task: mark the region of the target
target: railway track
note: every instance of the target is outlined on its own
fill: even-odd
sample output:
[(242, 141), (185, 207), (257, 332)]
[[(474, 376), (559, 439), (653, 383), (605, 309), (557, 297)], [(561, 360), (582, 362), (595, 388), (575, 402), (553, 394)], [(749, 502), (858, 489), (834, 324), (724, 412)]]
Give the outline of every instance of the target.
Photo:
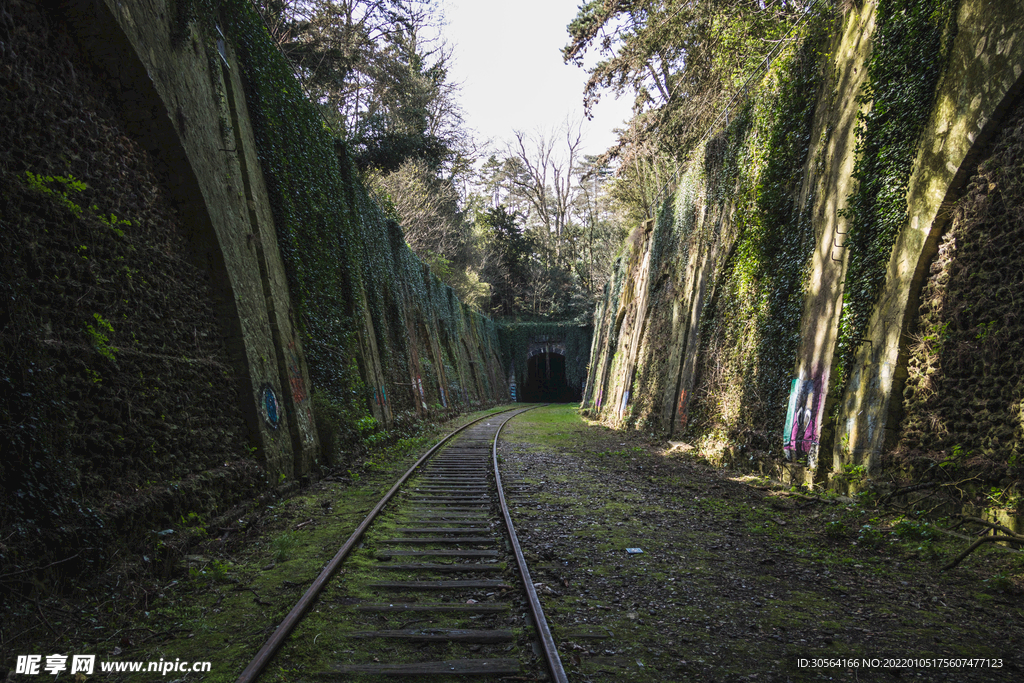
[[(241, 675), (237, 683), (251, 683), (270, 663), (303, 679), (378, 677), (438, 680), (513, 677), (537, 671), (540, 657), (550, 681), (567, 680), (533, 585), (505, 503), (496, 454), (497, 441), (504, 424), (530, 407), (488, 415), (449, 434), (417, 461), (373, 509), (314, 582)], [(289, 648), (281, 648), (323, 592), (330, 595), (328, 608), (336, 617), (336, 628), (314, 639), (325, 654), (317, 671), (306, 670), (309, 664), (289, 665)]]

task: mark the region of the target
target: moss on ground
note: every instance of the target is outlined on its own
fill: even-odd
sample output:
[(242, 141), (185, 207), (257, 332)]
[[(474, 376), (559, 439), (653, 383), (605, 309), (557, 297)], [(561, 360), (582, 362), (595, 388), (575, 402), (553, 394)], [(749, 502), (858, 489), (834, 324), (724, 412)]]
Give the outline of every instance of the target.
[[(551, 406), (515, 418), (503, 432), (502, 467), (520, 537), (571, 680), (735, 680), (757, 674), (757, 680), (853, 680), (853, 671), (799, 669), (798, 658), (947, 656), (1003, 658), (1004, 669), (915, 671), (930, 680), (1018, 680), (1024, 606), (1020, 593), (1024, 565), (1020, 557), (989, 547), (974, 554), (959, 568), (942, 574), (938, 568), (968, 542), (935, 532), (931, 522), (909, 513), (878, 509), (854, 501), (809, 499), (663, 451), (658, 445), (584, 422), (570, 406)], [(95, 653), (106, 661), (211, 660), (214, 669), (202, 681), (232, 682), (380, 496), (419, 454), (411, 450), (382, 456), (355, 482), (321, 482), (300, 495), (269, 505), (221, 528), (209, 528), (196, 519), (174, 532), (205, 536), (166, 578), (116, 585), (112, 577), (71, 599), (44, 598), (40, 603), (55, 629), (68, 628), (53, 606), (62, 605), (95, 627), (69, 630), (57, 646), (45, 627), (16, 643), (19, 652)], [(375, 537), (367, 537), (261, 681), (295, 681), (336, 661), (392, 657), (386, 645), (341, 637), (358, 628), (397, 627), (418, 617), (411, 615), (352, 618), (352, 603), (384, 600), (363, 585), (367, 577), (395, 577), (374, 559)], [(509, 617), (518, 617), (511, 653), (529, 652), (532, 634), (515, 603)], [(860, 669), (859, 681), (890, 680), (891, 671)], [(385, 514), (383, 534), (406, 522), (397, 514)], [(466, 650), (430, 645), (423, 652), (454, 656)], [(432, 626), (456, 625), (457, 618), (431, 616)], [(500, 575), (512, 582), (513, 567), (506, 565)], [(626, 554), (627, 547), (642, 547), (642, 555)], [(350, 578), (366, 570), (358, 585)]]

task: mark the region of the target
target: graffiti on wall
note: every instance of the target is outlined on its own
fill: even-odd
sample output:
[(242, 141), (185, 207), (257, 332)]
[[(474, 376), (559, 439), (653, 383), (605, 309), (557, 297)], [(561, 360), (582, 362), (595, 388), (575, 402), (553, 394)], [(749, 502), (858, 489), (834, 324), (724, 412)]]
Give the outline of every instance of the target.
[(630, 395), (630, 390), (628, 389), (624, 391), (618, 413), (619, 419), (623, 416), (626, 411), (627, 407), (629, 403)]
[(374, 387), (373, 392), (373, 399), (375, 404), (383, 411), (387, 408), (387, 396), (384, 387)]
[(423, 387), (422, 378), (418, 375), (414, 384), (414, 388), (417, 389), (421, 405), (423, 410), (427, 410), (428, 406), (425, 399), (426, 399), (425, 394)]
[(686, 428), (688, 423), (687, 400), (686, 402), (687, 393), (685, 389), (681, 389), (680, 392), (676, 409), (676, 422), (675, 429), (677, 433), (682, 433)]
[(818, 443), (817, 417), (820, 392), (817, 389), (817, 382), (797, 378), (792, 380), (787, 413), (784, 429), (783, 447), (789, 460), (806, 460)]
[(278, 399), (275, 391), (269, 383), (265, 383), (261, 388), (259, 398), (259, 404), (260, 412), (264, 422), (268, 428), (275, 430), (279, 428), (280, 422), (280, 409)]
[(302, 374), (295, 343), (294, 340), (287, 345), (287, 365), (289, 376), (290, 389), (294, 408), (296, 412), (296, 420), (304, 445), (309, 445), (314, 442), (313, 433), (313, 427), (314, 421), (311, 403)]

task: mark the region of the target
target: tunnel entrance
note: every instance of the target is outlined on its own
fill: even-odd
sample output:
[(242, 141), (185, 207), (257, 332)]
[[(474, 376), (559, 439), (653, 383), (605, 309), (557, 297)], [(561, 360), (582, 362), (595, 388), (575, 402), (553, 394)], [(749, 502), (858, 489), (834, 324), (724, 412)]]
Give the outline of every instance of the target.
[(527, 378), (521, 392), (521, 402), (558, 402), (562, 403), (579, 401), (581, 397), (581, 392), (570, 387), (567, 382), (565, 356), (557, 353), (538, 353), (527, 359)]

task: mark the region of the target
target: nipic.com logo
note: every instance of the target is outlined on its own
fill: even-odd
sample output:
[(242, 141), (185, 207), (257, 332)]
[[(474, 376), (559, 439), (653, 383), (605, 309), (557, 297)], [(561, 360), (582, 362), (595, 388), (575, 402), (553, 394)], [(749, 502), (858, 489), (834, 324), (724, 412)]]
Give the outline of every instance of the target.
[[(72, 674), (80, 673), (86, 676), (92, 676), (96, 668), (96, 655), (71, 655), (55, 654), (46, 656), (35, 654), (31, 655), (17, 655), (14, 674), (37, 675), (57, 675), (66, 671)], [(99, 669), (102, 673), (125, 672), (137, 673), (142, 672), (159, 673), (164, 676), (169, 673), (190, 672), (206, 673), (211, 671), (211, 663), (207, 661), (190, 662), (177, 659), (173, 661), (161, 659), (157, 661), (99, 661)]]
[[(41, 673), (56, 675), (67, 670), (69, 657), (65, 655), (54, 654), (45, 657), (45, 664), (43, 664), (44, 657), (40, 655), (19, 655), (16, 661), (15, 674), (37, 675)], [(94, 670), (96, 655), (73, 655), (70, 659), (70, 673), (82, 673), (86, 675), (92, 675)]]

